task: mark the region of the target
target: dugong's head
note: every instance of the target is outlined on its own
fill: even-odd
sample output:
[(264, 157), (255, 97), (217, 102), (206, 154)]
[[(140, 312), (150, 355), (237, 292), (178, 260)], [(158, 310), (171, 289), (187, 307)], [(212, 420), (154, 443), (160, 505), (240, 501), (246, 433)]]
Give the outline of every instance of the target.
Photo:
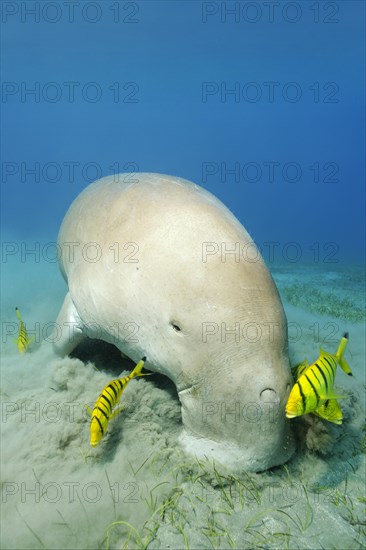
[[(123, 173), (116, 182), (115, 177), (105, 178), (88, 187), (74, 202), (67, 214), (60, 230), (59, 241), (62, 251), (61, 268), (69, 285), (69, 292), (57, 323), (72, 319), (79, 325), (80, 337), (85, 333), (113, 343), (136, 362), (146, 354), (146, 367), (169, 377), (176, 386), (182, 409), (183, 431), (180, 440), (187, 451), (199, 456), (210, 456), (235, 469), (262, 470), (284, 462), (293, 453), (293, 443), (284, 411), (291, 384), (287, 346), (286, 319), (277, 289), (257, 249), (245, 229), (224, 205), (208, 192), (185, 180), (157, 174), (136, 174), (133, 181), (125, 181)], [(57, 351), (64, 353), (70, 351), (70, 344), (61, 339), (56, 345)], [(75, 243), (72, 261), (66, 243)]]

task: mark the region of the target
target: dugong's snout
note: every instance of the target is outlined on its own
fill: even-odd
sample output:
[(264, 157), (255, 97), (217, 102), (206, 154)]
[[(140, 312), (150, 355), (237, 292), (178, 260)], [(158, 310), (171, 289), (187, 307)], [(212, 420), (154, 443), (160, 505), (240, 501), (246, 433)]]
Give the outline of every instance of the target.
[(281, 380), (281, 383), (275, 384), (267, 383), (259, 389), (258, 399), (262, 403), (272, 403), (284, 406), (287, 400), (289, 394), (290, 388), (290, 380)]
[(209, 381), (207, 378), (201, 387), (194, 386), (178, 393), (182, 406), (182, 415), (184, 431), (181, 437), (182, 444), (188, 451), (200, 456), (211, 456), (234, 469), (245, 463), (249, 470), (258, 471), (286, 461), (291, 456), (294, 449), (289, 423), (285, 416), (285, 405), (289, 394), (291, 378), (287, 357), (278, 356), (275, 351), (272, 357), (266, 356), (258, 369), (257, 357), (240, 364), (240, 368), (233, 370), (229, 376)]
[[(286, 359), (273, 364), (271, 366), (266, 372), (266, 378), (258, 380), (258, 382), (254, 396), (256, 396), (259, 404), (263, 410), (266, 405), (271, 405), (273, 410), (282, 417), (284, 415), (285, 407), (290, 392), (291, 382), (291, 377), (288, 359)], [(282, 373), (279, 377), (278, 369)], [(279, 424), (283, 419), (279, 418)]]
[[(255, 400), (258, 420), (260, 422), (262, 430), (269, 433), (273, 430), (274, 424), (279, 425), (283, 425), (287, 391), (286, 390), (287, 384), (271, 385), (267, 384), (259, 389), (259, 392)], [(276, 437), (275, 433), (269, 437)]]
[(260, 391), (259, 398), (264, 401), (272, 402), (276, 402), (280, 400), (279, 399), (278, 393), (274, 388), (270, 387), (266, 387)]

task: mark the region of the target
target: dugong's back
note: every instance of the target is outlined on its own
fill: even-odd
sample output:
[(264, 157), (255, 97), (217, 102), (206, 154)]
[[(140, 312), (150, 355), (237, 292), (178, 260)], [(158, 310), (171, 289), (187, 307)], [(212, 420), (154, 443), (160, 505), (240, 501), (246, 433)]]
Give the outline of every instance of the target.
[[(125, 243), (130, 236), (141, 242), (146, 242), (152, 234), (154, 239), (162, 237), (160, 245), (169, 244), (164, 238), (174, 233), (176, 239), (192, 239), (193, 231), (198, 232), (206, 239), (216, 243), (218, 239), (227, 237), (230, 233), (246, 243), (252, 242), (246, 231), (228, 209), (212, 194), (195, 184), (181, 178), (151, 173), (139, 173), (135, 174), (120, 174), (103, 178), (90, 185), (74, 200), (65, 217), (59, 233), (59, 244), (70, 242), (90, 243), (94, 241), (101, 246), (110, 239), (111, 235), (118, 237)], [(68, 270), (67, 261), (68, 255), (64, 254), (61, 265), (66, 274)]]
[[(181, 178), (151, 173), (121, 174), (104, 178), (90, 185), (75, 199), (65, 217), (60, 230), (58, 241), (62, 249), (66, 243), (76, 243), (70, 255), (70, 244), (61, 256), (60, 266), (66, 280), (73, 269), (92, 269), (94, 273), (100, 265), (114, 272), (117, 263), (128, 271), (132, 264), (145, 260), (145, 267), (149, 266), (151, 275), (170, 281), (172, 269), (178, 279), (184, 269), (184, 276), (189, 275), (190, 285), (202, 285), (204, 279), (211, 278), (210, 285), (217, 279), (221, 293), (240, 280), (243, 287), (260, 288), (263, 300), (278, 299), (277, 291), (257, 249), (248, 233), (231, 212), (213, 195), (201, 187)], [(222, 286), (222, 277), (227, 282)]]
[[(135, 362), (146, 355), (148, 369), (167, 375), (175, 383), (182, 406), (183, 434), (182, 441), (187, 450), (201, 456), (212, 456), (234, 467), (243, 466), (253, 470), (265, 469), (286, 460), (294, 450), (283, 413), (290, 383), (285, 314), (274, 282), (250, 236), (231, 212), (215, 196), (185, 179), (158, 174), (138, 173), (106, 177), (90, 185), (76, 198), (66, 215), (59, 232), (59, 244), (62, 251), (60, 266), (68, 284), (69, 290), (57, 323), (76, 322), (80, 339), (86, 334), (113, 343)], [(246, 405), (253, 401), (261, 412), (256, 423), (241, 417), (241, 422), (229, 412), (239, 406), (243, 417)], [(132, 339), (119, 332), (116, 337), (115, 328), (132, 322), (138, 329), (138, 338)], [(62, 340), (57, 346), (60, 353), (68, 353), (72, 347)], [(101, 328), (95, 335), (87, 332), (92, 325)], [(278, 413), (274, 420), (273, 406)]]

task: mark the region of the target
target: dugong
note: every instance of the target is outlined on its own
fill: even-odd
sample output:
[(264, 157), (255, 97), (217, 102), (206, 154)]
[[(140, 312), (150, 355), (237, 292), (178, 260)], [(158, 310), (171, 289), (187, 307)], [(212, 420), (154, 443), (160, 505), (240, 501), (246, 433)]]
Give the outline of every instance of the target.
[(178, 440), (188, 454), (214, 459), (233, 471), (261, 471), (283, 463), (290, 458), (294, 450), (294, 443), (284, 411), (291, 384), (287, 340), (287, 323), (280, 297), (272, 278), (251, 237), (231, 212), (211, 193), (182, 178), (150, 173), (134, 173), (104, 177), (85, 188), (71, 205), (62, 223), (59, 234), (60, 268), (68, 286), (68, 291), (56, 322), (55, 351), (62, 356), (69, 354), (86, 335), (112, 343), (135, 362), (146, 356), (146, 369), (168, 376), (175, 384), (181, 405), (183, 430)]

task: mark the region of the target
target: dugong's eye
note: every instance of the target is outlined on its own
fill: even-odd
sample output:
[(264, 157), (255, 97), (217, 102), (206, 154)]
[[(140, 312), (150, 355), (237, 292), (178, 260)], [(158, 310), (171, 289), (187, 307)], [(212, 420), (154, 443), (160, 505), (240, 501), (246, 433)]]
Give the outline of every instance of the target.
[(181, 330), (180, 326), (174, 321), (171, 321), (170, 323), (173, 328), (176, 332), (180, 332)]

